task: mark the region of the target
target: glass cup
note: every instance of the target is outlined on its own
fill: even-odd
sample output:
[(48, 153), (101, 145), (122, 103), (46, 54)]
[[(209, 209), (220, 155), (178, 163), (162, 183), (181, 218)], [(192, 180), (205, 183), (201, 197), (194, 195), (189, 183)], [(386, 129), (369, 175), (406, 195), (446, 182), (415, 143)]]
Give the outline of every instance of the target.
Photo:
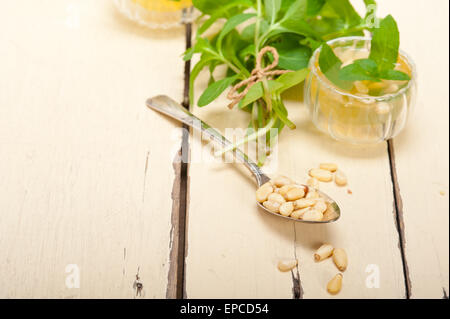
[(192, 21), (192, 12), (193, 14), (192, 0), (182, 0), (178, 1), (166, 0), (115, 0), (115, 4), (122, 13), (130, 19), (148, 27), (156, 29), (166, 29), (178, 26), (182, 23), (187, 23)]
[[(405, 126), (414, 106), (417, 86), (416, 81), (416, 71), (414, 63), (404, 52), (400, 51), (396, 69), (407, 73), (412, 77), (410, 81), (355, 82), (354, 88), (350, 91), (345, 91), (330, 82), (321, 71), (318, 62), (320, 51), (320, 47), (314, 53), (310, 61), (310, 72), (305, 84), (304, 97), (313, 123), (321, 131), (340, 141), (358, 144), (374, 144), (395, 137)], [(346, 64), (358, 59), (369, 57), (371, 39), (364, 37), (346, 37), (332, 40), (328, 43), (338, 57)]]

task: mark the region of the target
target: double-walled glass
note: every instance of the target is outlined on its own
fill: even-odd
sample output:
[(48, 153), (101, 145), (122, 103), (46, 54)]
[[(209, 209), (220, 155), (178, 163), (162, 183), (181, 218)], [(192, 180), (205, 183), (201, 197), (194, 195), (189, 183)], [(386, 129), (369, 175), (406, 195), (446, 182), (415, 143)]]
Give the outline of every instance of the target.
[[(305, 85), (305, 101), (309, 109), (312, 121), (318, 129), (328, 134), (336, 140), (360, 144), (367, 144), (380, 142), (394, 137), (405, 127), (415, 102), (416, 92), (416, 72), (414, 64), (404, 52), (400, 52), (396, 69), (403, 71), (411, 76), (411, 80), (406, 82), (394, 81), (389, 81), (366, 83), (357, 83), (364, 88), (360, 91), (345, 91), (330, 82), (321, 71), (318, 63), (320, 52), (320, 48), (314, 52), (310, 62), (310, 72)], [(357, 59), (368, 58), (370, 50), (370, 38), (360, 37), (348, 37), (331, 40), (327, 43), (334, 49), (336, 55), (346, 64)], [(381, 95), (369, 96), (368, 87), (372, 89), (370, 93), (376, 92), (376, 86), (382, 87)]]
[(115, 0), (115, 4), (122, 13), (130, 19), (148, 27), (156, 29), (160, 28), (165, 29), (174, 27), (180, 25), (180, 23), (184, 23), (191, 22), (192, 18), (193, 9), (191, 0), (182, 0), (178, 1), (164, 0)]

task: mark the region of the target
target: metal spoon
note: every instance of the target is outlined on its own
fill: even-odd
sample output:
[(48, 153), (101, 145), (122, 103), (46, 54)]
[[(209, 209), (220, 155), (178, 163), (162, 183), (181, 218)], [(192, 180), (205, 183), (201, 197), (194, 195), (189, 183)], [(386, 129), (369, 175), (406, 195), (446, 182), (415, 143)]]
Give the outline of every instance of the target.
[[(204, 122), (199, 119), (182, 106), (168, 96), (162, 95), (148, 99), (145, 104), (150, 108), (166, 115), (202, 132), (202, 134), (219, 143), (224, 147), (230, 146), (232, 143), (225, 138), (220, 133)], [(247, 155), (237, 148), (234, 152), (235, 157), (245, 165), (255, 177), (259, 187), (268, 182), (270, 178), (264, 174), (258, 165), (249, 159)], [(258, 205), (265, 211), (273, 215), (294, 221), (313, 224), (324, 224), (337, 221), (340, 217), (340, 209), (335, 201), (323, 192), (318, 191), (321, 197), (328, 201), (335, 212), (336, 217), (333, 219), (325, 221), (307, 221), (283, 216), (277, 213), (272, 212), (265, 208), (261, 203), (257, 202)]]

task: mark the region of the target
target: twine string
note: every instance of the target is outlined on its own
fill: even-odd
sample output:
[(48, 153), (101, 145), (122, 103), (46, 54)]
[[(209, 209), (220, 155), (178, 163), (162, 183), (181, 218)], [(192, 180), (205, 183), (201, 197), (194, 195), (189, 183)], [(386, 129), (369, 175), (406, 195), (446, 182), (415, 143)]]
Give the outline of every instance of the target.
[[(254, 85), (266, 79), (270, 80), (275, 76), (284, 74), (293, 71), (287, 70), (273, 70), (278, 66), (279, 60), (279, 55), (277, 51), (274, 47), (267, 46), (260, 50), (256, 59), (256, 63), (255, 67), (251, 73), (250, 77), (238, 83), (230, 89), (227, 98), (232, 101), (228, 106), (231, 109), (243, 99)], [(269, 65), (262, 69), (262, 64), (264, 56), (267, 52), (271, 52), (273, 57), (273, 62)], [(243, 87), (246, 88), (240, 93), (237, 91)]]

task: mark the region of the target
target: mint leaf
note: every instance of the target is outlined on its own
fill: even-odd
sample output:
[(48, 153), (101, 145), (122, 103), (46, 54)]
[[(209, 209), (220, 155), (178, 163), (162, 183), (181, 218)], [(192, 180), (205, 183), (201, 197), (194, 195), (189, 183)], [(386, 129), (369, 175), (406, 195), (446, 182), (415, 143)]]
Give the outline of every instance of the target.
[(256, 14), (254, 13), (243, 13), (234, 16), (227, 21), (223, 27), (222, 30), (219, 35), (217, 42), (217, 47), (219, 47), (220, 48), (222, 40), (226, 35), (237, 27), (237, 26), (251, 18), (256, 16)]
[(319, 66), (322, 72), (327, 78), (329, 80), (336, 85), (341, 88), (345, 90), (350, 90), (354, 85), (350, 82), (341, 80), (339, 77), (339, 73), (342, 65), (342, 61), (336, 56), (332, 49), (328, 44), (324, 43), (321, 50), (319, 58)]
[(265, 11), (269, 22), (275, 22), (277, 17), (277, 15), (281, 7), (282, 1), (283, 0), (264, 0)]
[(296, 48), (282, 48), (278, 49), (279, 57), (279, 61), (278, 66), (284, 69), (291, 70), (299, 70), (307, 67), (311, 56), (311, 50), (307, 47), (303, 46), (299, 46)]
[[(263, 97), (264, 93), (263, 86), (261, 82), (258, 82), (250, 88), (248, 92), (244, 98), (243, 98), (239, 104), (239, 108), (243, 108), (249, 104), (254, 102), (259, 99)], [(271, 91), (275, 91), (281, 88), (284, 85), (274, 80), (269, 80), (268, 82), (269, 90)]]
[[(210, 15), (210, 16), (203, 24), (199, 26), (196, 37), (198, 38), (200, 36), (205, 32), (218, 20), (226, 16), (229, 10), (233, 9), (236, 7), (241, 7), (241, 11), (246, 10), (244, 9), (252, 6), (252, 2), (249, 0), (231, 0), (224, 5), (219, 8), (214, 9), (214, 13)], [(198, 0), (194, 2), (194, 6), (196, 2), (203, 2)]]
[(292, 23), (298, 22), (303, 19), (306, 15), (307, 7), (307, 0), (297, 0), (291, 5), (290, 5), (284, 16), (282, 20), (284, 22)]
[(327, 4), (338, 14), (338, 16), (342, 18), (348, 26), (359, 25), (362, 21), (362, 19), (356, 11), (352, 5), (349, 0), (327, 0)]
[(409, 75), (403, 72), (396, 70), (386, 70), (380, 74), (380, 78), (383, 79), (387, 80), (400, 81), (408, 81), (411, 79)]
[[(241, 35), (242, 40), (249, 42), (254, 42), (256, 27), (256, 23), (253, 23), (243, 28)], [(269, 28), (269, 23), (265, 20), (261, 20), (260, 22), (259, 31), (260, 35), (265, 33)]]
[(312, 53), (311, 49), (307, 46), (299, 44), (300, 40), (304, 38), (293, 34), (286, 34), (276, 42), (270, 45), (277, 49), (279, 56), (279, 62), (278, 67), (289, 70), (299, 70), (307, 67)]
[(388, 15), (387, 17), (381, 20), (379, 28), (375, 28), (373, 32), (371, 44), (371, 48), (369, 58), (373, 60), (377, 63), (379, 72), (381, 72), (394, 69), (397, 62), (398, 57), (399, 45), (399, 33), (398, 29), (397, 24), (392, 16)]
[(238, 76), (236, 75), (234, 76), (225, 78), (213, 83), (210, 85), (208, 87), (203, 93), (199, 99), (198, 104), (199, 108), (205, 106), (209, 104), (213, 101), (227, 88), (235, 81), (237, 80)]
[(309, 72), (309, 69), (305, 68), (303, 69), (298, 71), (286, 73), (282, 75), (278, 78), (275, 81), (281, 84), (283, 85), (278, 90), (280, 93), (304, 81)]
[(307, 0), (307, 15), (310, 16), (314, 16), (318, 14), (324, 5), (326, 1), (327, 0)]
[(362, 59), (358, 60), (355, 60), (353, 64), (348, 65), (340, 70), (339, 75), (339, 79), (345, 81), (362, 81), (367, 80), (377, 82), (379, 82), (378, 77), (378, 68), (376, 62), (370, 59)]
[[(295, 33), (301, 35), (310, 36), (315, 35), (314, 31), (310, 26), (305, 19), (307, 10), (307, 0), (296, 0), (289, 8), (280, 22), (281, 26), (280, 31), (282, 30)], [(278, 34), (275, 31), (274, 34)]]
[(228, 0), (217, 0), (213, 1), (207, 0), (193, 0), (193, 5), (199, 10), (203, 13), (209, 14), (213, 14), (216, 10), (220, 10), (221, 8), (227, 4)]

